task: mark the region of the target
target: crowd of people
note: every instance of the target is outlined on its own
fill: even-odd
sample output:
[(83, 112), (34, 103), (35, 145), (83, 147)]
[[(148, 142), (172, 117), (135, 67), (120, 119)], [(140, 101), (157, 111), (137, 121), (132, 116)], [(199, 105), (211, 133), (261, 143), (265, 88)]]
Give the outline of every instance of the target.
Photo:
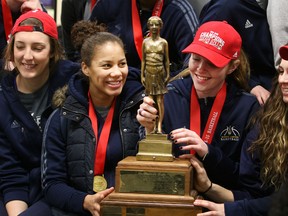
[(135, 156), (138, 151), (138, 142), (149, 133), (166, 134), (173, 144), (173, 156), (190, 162), (195, 171), (193, 186), (202, 198), (195, 200), (194, 205), (204, 208), (198, 216), (211, 215), (224, 216), (285, 215), (287, 211), (286, 202), (288, 167), (288, 136), (286, 132), (288, 123), (288, 34), (285, 19), (276, 18), (272, 12), (278, 8), (287, 9), (287, 1), (265, 0), (210, 0), (197, 16), (189, 0), (74, 0), (62, 0), (62, 28), (60, 33), (55, 21), (47, 12), (40, 0), (0, 0), (0, 50), (1, 54), (0, 91), (0, 187), (0, 216), (53, 216), (100, 215), (102, 200), (115, 190), (115, 170), (118, 162), (128, 156)]

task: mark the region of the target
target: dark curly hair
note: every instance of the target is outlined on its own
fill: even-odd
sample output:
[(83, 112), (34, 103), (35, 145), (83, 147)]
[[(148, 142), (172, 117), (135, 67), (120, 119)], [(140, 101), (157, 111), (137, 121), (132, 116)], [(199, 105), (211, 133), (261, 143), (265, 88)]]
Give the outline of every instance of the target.
[(73, 45), (76, 50), (80, 52), (82, 46), (85, 40), (91, 36), (98, 32), (104, 32), (108, 30), (104, 24), (98, 24), (97, 22), (88, 20), (82, 20), (77, 22), (73, 25), (73, 26), (71, 30), (71, 40)]

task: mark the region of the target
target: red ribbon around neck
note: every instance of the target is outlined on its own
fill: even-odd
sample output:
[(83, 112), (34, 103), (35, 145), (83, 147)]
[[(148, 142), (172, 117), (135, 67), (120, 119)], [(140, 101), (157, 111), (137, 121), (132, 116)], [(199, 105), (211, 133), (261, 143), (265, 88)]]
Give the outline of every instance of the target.
[(3, 18), (4, 28), (6, 39), (8, 42), (9, 36), (13, 27), (13, 23), (11, 10), (10, 9), (6, 1), (7, 0), (1, 0), (2, 6), (2, 14)]
[[(215, 131), (216, 128), (223, 108), (226, 97), (226, 94), (227, 86), (225, 82), (217, 94), (210, 112), (204, 131), (201, 138), (205, 143), (210, 144), (212, 141)], [(201, 133), (201, 113), (198, 98), (195, 87), (193, 85), (191, 94), (190, 111), (190, 130), (195, 131), (200, 137)], [(190, 152), (191, 154), (195, 154), (195, 150), (191, 150)]]
[(104, 172), (106, 156), (107, 147), (111, 129), (112, 122), (115, 108), (116, 98), (113, 101), (106, 118), (100, 135), (98, 140), (98, 123), (92, 100), (90, 93), (88, 93), (89, 103), (89, 117), (92, 123), (92, 127), (97, 141), (97, 144), (95, 150), (94, 172), (94, 175), (102, 175)]
[[(132, 0), (132, 24), (134, 41), (139, 58), (142, 60), (142, 48), (143, 36), (141, 23), (138, 11), (137, 4), (136, 0)], [(155, 4), (153, 9), (152, 16), (158, 16), (160, 17), (162, 10), (164, 2), (164, 0), (158, 0)]]

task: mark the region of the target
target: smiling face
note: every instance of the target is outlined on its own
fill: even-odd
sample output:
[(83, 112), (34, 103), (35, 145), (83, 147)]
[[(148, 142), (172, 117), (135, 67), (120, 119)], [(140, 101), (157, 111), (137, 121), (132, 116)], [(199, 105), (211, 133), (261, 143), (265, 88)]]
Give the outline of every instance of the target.
[(45, 83), (49, 76), (49, 71), (50, 49), (51, 49), (50, 44), (49, 36), (43, 33), (39, 32), (19, 32), (15, 34), (15, 40), (13, 50), (14, 48), (14, 66), (18, 68), (19, 73), (19, 77), (24, 80), (36, 82), (41, 83)]
[(225, 81), (227, 75), (231, 73), (236, 69), (232, 68), (229, 63), (225, 66), (221, 68), (219, 68), (212, 64), (210, 61), (203, 57), (199, 55), (195, 54), (192, 53), (189, 62), (189, 68), (191, 76), (193, 80), (193, 83), (199, 98), (211, 97), (215, 97)]
[(283, 59), (282, 59), (280, 64), (278, 68), (279, 74), (278, 78), (279, 86), (281, 90), (283, 98), (283, 101), (286, 103), (288, 103), (288, 61)]
[(128, 73), (128, 68), (124, 51), (122, 47), (116, 42), (106, 42), (94, 49), (94, 54), (91, 60), (90, 66), (88, 66), (83, 61), (82, 66), (82, 70), (85, 75), (89, 77), (89, 89), (94, 105), (99, 106), (109, 106), (112, 102), (115, 96), (117, 96), (121, 93), (127, 77)]

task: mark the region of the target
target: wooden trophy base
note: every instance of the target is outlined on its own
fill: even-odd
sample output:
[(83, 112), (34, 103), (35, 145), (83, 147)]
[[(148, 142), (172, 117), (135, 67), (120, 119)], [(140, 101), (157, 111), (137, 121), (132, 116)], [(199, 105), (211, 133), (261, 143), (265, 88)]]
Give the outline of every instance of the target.
[(193, 203), (197, 195), (196, 191), (192, 189), (193, 181), (193, 169), (190, 162), (187, 160), (175, 159), (171, 162), (163, 161), (140, 161), (135, 158), (137, 157), (127, 157), (118, 163), (116, 170), (116, 178), (115, 191), (105, 198), (101, 203), (101, 215), (104, 216), (157, 216), (162, 214), (164, 216), (184, 216), (186, 215), (193, 216), (203, 211), (200, 207), (195, 207)]
[(197, 216), (198, 213), (202, 213), (202, 209), (200, 207), (196, 207), (192, 205), (188, 206), (171, 204), (171, 205), (163, 203), (147, 203), (142, 202), (138, 203), (131, 203), (127, 202), (119, 203), (113, 203), (115, 204), (105, 202), (104, 204), (101, 204), (101, 216)]

